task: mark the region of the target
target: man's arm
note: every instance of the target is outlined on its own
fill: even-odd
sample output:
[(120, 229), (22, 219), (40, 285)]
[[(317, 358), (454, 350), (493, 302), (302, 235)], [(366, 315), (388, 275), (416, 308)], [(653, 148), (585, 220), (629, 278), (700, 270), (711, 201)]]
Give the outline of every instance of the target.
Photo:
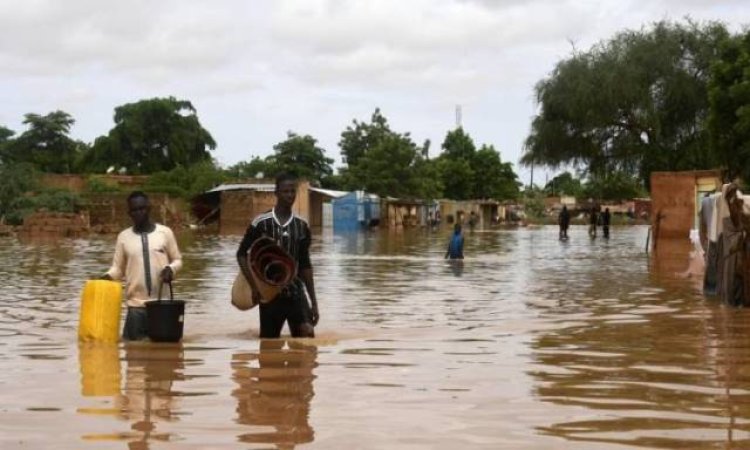
[(167, 235), (166, 250), (169, 261), (169, 263), (162, 271), (162, 280), (167, 283), (171, 282), (175, 274), (182, 268), (182, 257), (175, 236), (171, 229), (168, 229)]
[(100, 278), (104, 279), (118, 281), (123, 279), (125, 272), (126, 257), (124, 249), (124, 244), (122, 241), (120, 236), (118, 236), (115, 247), (115, 251), (112, 264), (108, 271)]
[(320, 318), (315, 289), (313, 271), (310, 259), (309, 250), (311, 239), (311, 234), (309, 228), (305, 227), (305, 238), (303, 239), (299, 255), (299, 266), (300, 276), (305, 286), (310, 298), (312, 313), (312, 318), (313, 326), (317, 325)]

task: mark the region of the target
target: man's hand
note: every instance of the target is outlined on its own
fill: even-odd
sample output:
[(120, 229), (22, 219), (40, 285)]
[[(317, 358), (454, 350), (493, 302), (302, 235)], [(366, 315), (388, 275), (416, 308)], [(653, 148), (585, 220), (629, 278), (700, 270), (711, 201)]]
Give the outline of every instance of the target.
[(262, 299), (262, 298), (260, 294), (257, 290), (253, 290), (252, 293), (252, 298), (253, 304), (260, 304)]
[(101, 275), (103, 276), (98, 277), (98, 279), (103, 280), (105, 280), (112, 281), (112, 277), (108, 274)]
[(311, 309), (312, 315), (311, 313), (312, 317), (311, 316), (313, 326), (316, 326), (320, 318), (320, 316), (317, 304), (313, 305)]
[(173, 279), (174, 276), (172, 268), (170, 266), (166, 266), (162, 271), (161, 274), (161, 278), (163, 282), (167, 283), (171, 283)]

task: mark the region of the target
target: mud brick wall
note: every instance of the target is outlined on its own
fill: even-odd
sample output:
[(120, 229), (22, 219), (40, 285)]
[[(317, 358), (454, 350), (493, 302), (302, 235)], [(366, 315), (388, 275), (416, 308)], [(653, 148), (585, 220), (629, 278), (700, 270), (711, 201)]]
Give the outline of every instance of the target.
[[(268, 191), (240, 190), (229, 190), (221, 193), (220, 230), (221, 234), (240, 234), (244, 233), (252, 219), (263, 212), (271, 210), (275, 206), (276, 198), (274, 192)], [(308, 221), (310, 211), (309, 186), (308, 182), (299, 182), (297, 196), (293, 208), (294, 213)]]
[[(41, 185), (48, 188), (65, 189), (79, 193), (85, 191), (89, 175), (71, 174), (55, 174), (47, 173), (42, 175), (41, 180)], [(106, 183), (115, 185), (124, 191), (131, 191), (141, 189), (148, 179), (148, 175), (93, 175), (91, 176), (101, 180)]]
[[(104, 193), (100, 194), (90, 194), (85, 197), (92, 231), (102, 233), (115, 233), (132, 225), (127, 209), (127, 201), (128, 193)], [(148, 194), (151, 206), (151, 219), (172, 228), (179, 228), (185, 225), (187, 221), (186, 206), (182, 200), (170, 198), (167, 194)]]
[(84, 235), (89, 232), (89, 218), (87, 212), (77, 213), (65, 213), (37, 212), (25, 217), (23, 225), (19, 228), (19, 233), (26, 236), (35, 237), (79, 237)]

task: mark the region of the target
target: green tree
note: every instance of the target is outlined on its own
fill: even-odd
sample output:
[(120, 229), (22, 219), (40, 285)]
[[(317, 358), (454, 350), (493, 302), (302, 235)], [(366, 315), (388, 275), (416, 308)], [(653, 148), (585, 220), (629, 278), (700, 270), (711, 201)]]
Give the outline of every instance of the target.
[(536, 85), (536, 96), (540, 111), (533, 120), (531, 132), (527, 139), (522, 164), (541, 164), (553, 167), (572, 165), (594, 176), (617, 172), (636, 175), (645, 185), (652, 171), (712, 168), (717, 162), (708, 145), (708, 137), (704, 124), (708, 111), (707, 85), (710, 67), (717, 53), (719, 45), (729, 35), (724, 26), (717, 23), (698, 24), (689, 21), (685, 23), (660, 22), (647, 29), (621, 32), (608, 41), (597, 44), (587, 52), (574, 52), (571, 57), (558, 63), (551, 75)]
[(4, 162), (9, 162), (9, 157), (6, 153), (7, 144), (15, 133), (14, 131), (4, 126), (0, 126), (0, 165)]
[(179, 166), (169, 171), (164, 171), (155, 173), (150, 176), (144, 188), (145, 191), (167, 193), (189, 199), (210, 189), (228, 180), (228, 174), (218, 166), (214, 160), (208, 160), (196, 163), (190, 166)]
[(640, 181), (635, 177), (629, 174), (622, 172), (614, 172), (603, 175), (591, 177), (584, 185), (582, 195), (586, 198), (606, 200), (627, 200), (640, 197), (645, 197), (649, 196)]
[(709, 129), (712, 147), (721, 163), (727, 168), (731, 177), (740, 176), (745, 180), (750, 180), (750, 32), (727, 39), (723, 44), (718, 58), (712, 68), (709, 86), (710, 113), (709, 118)]
[(216, 143), (208, 131), (201, 126), (197, 113), (191, 102), (168, 97), (149, 99), (123, 105), (115, 108), (114, 120), (115, 126), (107, 135), (96, 139), (92, 148), (82, 162), (90, 171), (103, 171), (112, 166), (126, 169), (128, 173), (139, 174), (147, 174), (160, 171), (168, 171), (180, 166), (187, 166), (212, 159), (209, 150), (216, 148)]
[(556, 176), (545, 185), (544, 190), (545, 194), (556, 196), (571, 196), (579, 198), (583, 195), (583, 185), (580, 179), (574, 177), (569, 171), (566, 171)]
[(292, 173), (301, 178), (306, 179), (319, 186), (323, 179), (333, 174), (332, 164), (334, 160), (325, 156), (325, 150), (317, 146), (317, 140), (309, 135), (298, 135), (292, 132), (288, 132), (287, 139), (273, 146), (275, 153), (267, 159), (267, 163), (277, 172), (287, 172)]
[(474, 176), (473, 198), (482, 199), (516, 199), (520, 192), (519, 189), (520, 184), (518, 180), (517, 174), (513, 171), (512, 164), (508, 162), (502, 162), (499, 152), (495, 150), (494, 146), (483, 145), (476, 152), (471, 160)]
[(347, 173), (348, 185), (351, 189), (359, 189), (385, 196), (409, 198), (421, 198), (423, 193), (419, 191), (422, 184), (415, 169), (421, 156), (418, 148), (408, 136), (395, 134), (391, 134), (386, 136), (366, 153), (360, 157), (356, 165), (350, 167)]
[(76, 122), (68, 113), (61, 111), (55, 111), (45, 115), (29, 113), (24, 116), (24, 124), (29, 128), (16, 138), (9, 140), (8, 129), (3, 129), (2, 133), (5, 137), (6, 142), (2, 145), (4, 152), (3, 160), (8, 162), (33, 164), (37, 169), (45, 172), (62, 173), (69, 173), (74, 171), (79, 152), (81, 148), (80, 144), (69, 137), (70, 128)]
[(393, 134), (388, 124), (387, 120), (381, 113), (378, 107), (371, 116), (370, 123), (360, 122), (354, 119), (352, 125), (347, 127), (342, 133), (339, 145), (344, 162), (350, 167), (357, 165), (359, 159), (366, 155), (369, 151), (382, 142), (383, 139)]
[(517, 197), (519, 193), (518, 177), (513, 170), (511, 163), (503, 163), (499, 153), (492, 145), (482, 145), (478, 151), (474, 141), (461, 127), (448, 132), (442, 145), (443, 151), (440, 156), (441, 177), (445, 196), (452, 199), (460, 200), (476, 198), (481, 199), (512, 199)]
[(0, 165), (0, 177), (3, 181), (0, 185), (0, 221), (5, 220), (11, 223), (18, 223), (21, 221), (15, 216), (22, 205), (24, 201), (25, 194), (38, 188), (36, 169), (29, 163), (4, 163)]
[(226, 171), (227, 175), (232, 178), (261, 178), (273, 176), (274, 169), (267, 161), (267, 159), (257, 156), (253, 156), (250, 161), (241, 161), (227, 168)]
[[(349, 190), (359, 189), (385, 196), (428, 199), (441, 197), (442, 186), (437, 165), (428, 159), (429, 141), (420, 146), (413, 142), (409, 133), (399, 133), (391, 130), (385, 117), (376, 109), (369, 124), (353, 120), (354, 126), (347, 127), (342, 136), (339, 144), (347, 164), (334, 178), (329, 177), (331, 183), (337, 183), (339, 187)], [(328, 184), (326, 178), (322, 185)]]

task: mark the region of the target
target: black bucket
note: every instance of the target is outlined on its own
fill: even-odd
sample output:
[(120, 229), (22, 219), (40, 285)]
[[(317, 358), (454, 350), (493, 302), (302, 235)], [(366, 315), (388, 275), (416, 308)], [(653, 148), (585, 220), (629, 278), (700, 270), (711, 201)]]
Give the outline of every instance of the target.
[(170, 300), (161, 300), (161, 284), (159, 288), (158, 300), (146, 302), (147, 322), (147, 332), (150, 339), (155, 342), (179, 342), (183, 337), (184, 320), (185, 302), (181, 300), (174, 300), (173, 295), (172, 286), (169, 282)]

